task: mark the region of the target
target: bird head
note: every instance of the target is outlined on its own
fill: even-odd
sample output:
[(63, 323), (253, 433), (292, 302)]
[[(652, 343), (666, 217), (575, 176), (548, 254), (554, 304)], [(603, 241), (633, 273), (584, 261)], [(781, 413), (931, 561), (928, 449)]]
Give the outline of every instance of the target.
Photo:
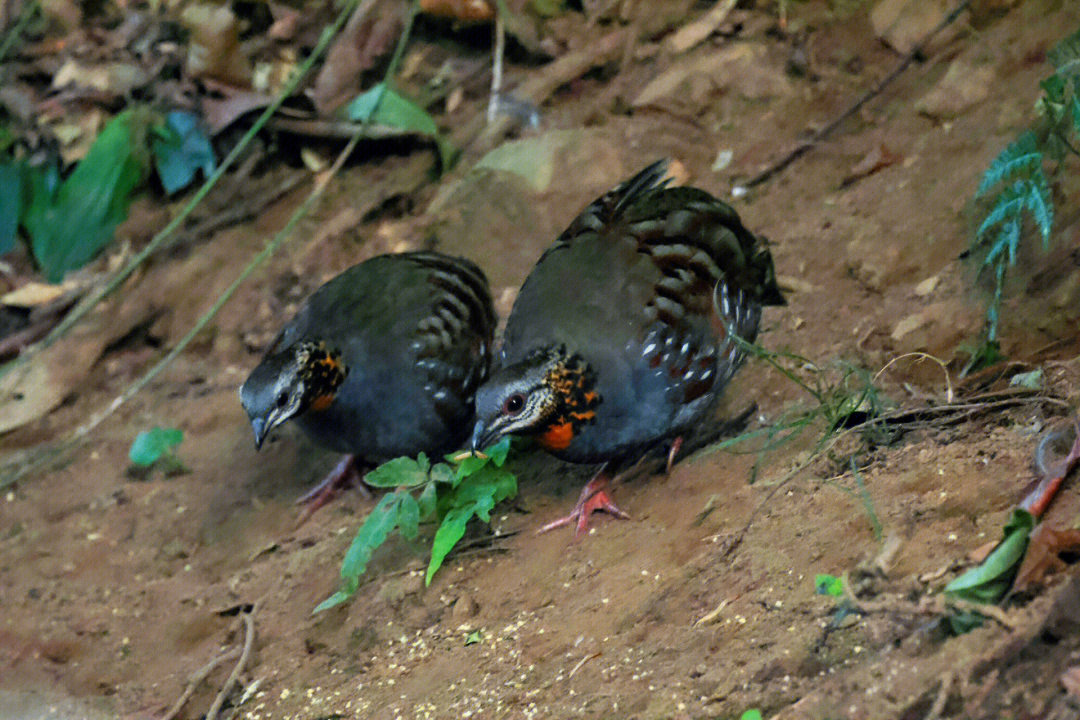
[(601, 400), (594, 389), (595, 377), (587, 362), (579, 356), (569, 354), (564, 346), (537, 351), (519, 362), (496, 370), (478, 391), (476, 398), (476, 421), (470, 445), (474, 451), (486, 448), (505, 435), (537, 435), (541, 445), (550, 450), (561, 450), (568, 446), (578, 425), (596, 418), (593, 408)]
[(241, 402), (248, 415), (254, 433), (256, 449), (260, 448), (270, 431), (290, 419), (309, 411), (322, 411), (332, 404), (338, 387), (344, 382), (348, 370), (341, 360), (340, 352), (328, 349), (323, 342), (304, 341), (266, 356), (242, 385), (239, 392)]

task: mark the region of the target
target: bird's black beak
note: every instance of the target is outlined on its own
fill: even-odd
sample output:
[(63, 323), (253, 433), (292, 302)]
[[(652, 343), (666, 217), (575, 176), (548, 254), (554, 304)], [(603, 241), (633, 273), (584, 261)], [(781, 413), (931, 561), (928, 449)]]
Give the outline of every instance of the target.
[(268, 427), (265, 419), (257, 417), (253, 417), (250, 421), (254, 435), (256, 451), (258, 451), (263, 443), (268, 431)]
[(474, 454), (490, 446), (497, 440), (499, 436), (497, 432), (493, 433), (487, 428), (482, 420), (475, 424), (470, 443), (470, 448)]

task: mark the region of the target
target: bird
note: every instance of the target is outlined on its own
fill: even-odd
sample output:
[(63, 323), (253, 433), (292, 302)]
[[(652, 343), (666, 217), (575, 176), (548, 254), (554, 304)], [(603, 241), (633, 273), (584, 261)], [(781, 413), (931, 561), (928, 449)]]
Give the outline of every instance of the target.
[(486, 277), (472, 261), (428, 250), (375, 256), (340, 273), (313, 292), (271, 343), (264, 356), (239, 389), (240, 401), (250, 421), (257, 451), (274, 429), (291, 419), (320, 446), (347, 455), (324, 480), (297, 502), (307, 505), (298, 522), (302, 522), (358, 476), (364, 466), (398, 457), (443, 453), (462, 447), (472, 427), (475, 391), (490, 370), (496, 317)]
[(775, 279), (774, 264), (765, 240), (748, 231), (733, 208), (700, 188), (667, 186), (667, 159), (652, 164), (589, 204), (542, 255), (524, 282), (508, 317), (493, 371), (476, 393), (476, 420), (470, 443), (475, 453), (506, 435), (531, 436), (544, 449), (565, 462), (602, 465), (582, 491), (572, 513), (540, 528), (541, 532), (572, 523), (582, 535), (594, 510), (628, 518), (611, 499), (612, 475), (669, 443), (668, 471), (681, 446), (683, 435), (700, 424), (744, 359), (744, 347), (732, 335), (751, 343), (756, 338), (763, 306), (787, 304)]

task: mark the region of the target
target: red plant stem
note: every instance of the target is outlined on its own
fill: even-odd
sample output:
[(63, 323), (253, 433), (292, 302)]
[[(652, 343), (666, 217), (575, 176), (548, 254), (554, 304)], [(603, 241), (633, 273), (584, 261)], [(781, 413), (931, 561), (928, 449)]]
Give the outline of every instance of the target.
[(1051, 433), (1044, 437), (1036, 453), (1036, 462), (1044, 477), (1019, 505), (1020, 509), (1027, 510), (1036, 520), (1041, 517), (1059, 490), (1065, 479), (1074, 468), (1080, 460), (1080, 424), (1076, 430), (1076, 438), (1068, 454), (1064, 459), (1049, 466), (1045, 464), (1044, 452), (1047, 443), (1058, 434)]

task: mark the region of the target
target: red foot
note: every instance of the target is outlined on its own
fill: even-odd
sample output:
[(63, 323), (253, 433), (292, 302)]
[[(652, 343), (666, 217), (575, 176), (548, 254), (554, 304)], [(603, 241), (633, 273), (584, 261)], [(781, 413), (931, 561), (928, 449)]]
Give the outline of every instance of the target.
[(348, 455), (340, 461), (330, 473), (319, 483), (295, 502), (305, 506), (297, 518), (296, 527), (301, 526), (319, 509), (333, 500), (339, 492), (355, 485), (359, 487), (362, 493), (366, 498), (370, 499), (371, 495), (361, 481), (360, 467), (361, 463), (356, 455)]
[(580, 537), (587, 529), (590, 516), (594, 511), (603, 511), (621, 519), (627, 519), (631, 517), (616, 506), (610, 496), (609, 492), (610, 478), (602, 469), (583, 489), (573, 510), (569, 515), (542, 526), (536, 533), (540, 534), (576, 522), (576, 537)]

